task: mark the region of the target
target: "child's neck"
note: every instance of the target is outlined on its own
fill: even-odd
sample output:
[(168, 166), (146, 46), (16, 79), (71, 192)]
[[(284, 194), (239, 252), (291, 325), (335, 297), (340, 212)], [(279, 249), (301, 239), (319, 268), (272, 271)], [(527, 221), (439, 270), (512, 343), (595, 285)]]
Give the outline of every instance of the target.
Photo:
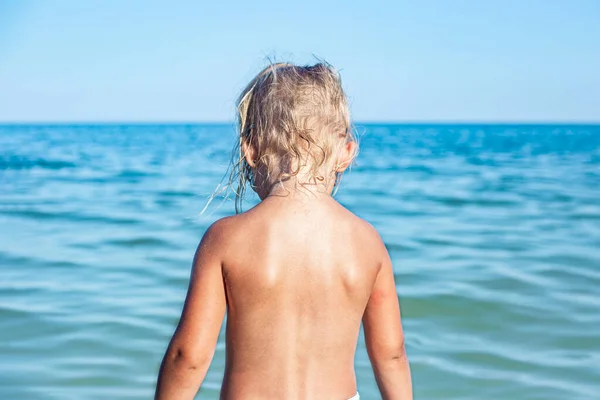
[(328, 184), (325, 182), (318, 182), (313, 183), (299, 182), (294, 179), (289, 179), (289, 180), (277, 182), (270, 187), (270, 190), (264, 192), (265, 194), (258, 193), (262, 200), (268, 197), (272, 197), (287, 198), (291, 200), (300, 199), (308, 199), (331, 198), (333, 190), (333, 184)]

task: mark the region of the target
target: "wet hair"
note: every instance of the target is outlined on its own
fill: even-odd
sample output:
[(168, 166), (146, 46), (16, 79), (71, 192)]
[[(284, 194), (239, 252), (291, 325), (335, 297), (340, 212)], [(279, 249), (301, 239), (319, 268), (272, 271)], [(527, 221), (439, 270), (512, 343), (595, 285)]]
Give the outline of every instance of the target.
[[(240, 212), (248, 182), (256, 190), (255, 182), (281, 182), (300, 175), (305, 183), (327, 183), (333, 178), (335, 188), (339, 183), (342, 174), (335, 171), (337, 166), (332, 165), (339, 149), (349, 141), (357, 141), (351, 125), (347, 98), (343, 90), (338, 72), (328, 63), (320, 62), (311, 66), (299, 66), (287, 63), (270, 64), (255, 76), (242, 92), (237, 101), (237, 130), (239, 137), (233, 152), (229, 181), (230, 186), (237, 185), (234, 189), (236, 196), (236, 212)], [(245, 157), (244, 147), (251, 149), (253, 165), (249, 165)]]

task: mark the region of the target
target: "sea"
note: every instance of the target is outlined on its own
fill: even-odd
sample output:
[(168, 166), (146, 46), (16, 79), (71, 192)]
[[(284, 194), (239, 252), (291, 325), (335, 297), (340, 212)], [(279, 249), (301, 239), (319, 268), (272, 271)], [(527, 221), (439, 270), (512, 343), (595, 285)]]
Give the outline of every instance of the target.
[[(392, 257), (416, 399), (472, 399), (553, 400), (600, 399), (600, 125), (437, 124), (356, 124), (361, 149), (355, 165), (345, 175), (336, 197), (339, 202), (377, 227)], [(234, 124), (92, 124), (62, 125), (0, 125), (0, 399), (152, 399), (159, 364), (180, 316), (195, 248), (208, 226), (219, 218), (234, 213), (234, 201), (219, 190), (205, 211), (201, 212), (225, 176), (235, 136)], [(354, 366), (362, 399), (380, 399), (361, 334)], [(224, 334), (222, 330), (211, 367), (196, 398), (217, 399), (224, 369)], [(258, 200), (250, 195), (246, 209)]]

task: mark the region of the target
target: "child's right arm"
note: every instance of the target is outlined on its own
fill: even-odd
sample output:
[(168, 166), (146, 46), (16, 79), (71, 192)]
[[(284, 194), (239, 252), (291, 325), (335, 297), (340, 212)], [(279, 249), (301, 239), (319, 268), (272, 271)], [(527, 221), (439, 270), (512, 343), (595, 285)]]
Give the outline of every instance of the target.
[(405, 349), (403, 332), (401, 323), (400, 310), (392, 266), (387, 250), (382, 245), (385, 255), (363, 317), (363, 321), (367, 351), (372, 364), (378, 386), (384, 400), (412, 400), (412, 387), (410, 369)]
[(194, 259), (187, 296), (179, 323), (167, 350), (160, 368), (155, 395), (155, 400), (193, 399), (204, 379), (213, 357), (220, 330), (226, 311), (226, 296), (223, 282), (221, 253), (220, 246), (226, 234), (222, 231), (222, 222), (216, 222), (206, 232), (199, 246)]

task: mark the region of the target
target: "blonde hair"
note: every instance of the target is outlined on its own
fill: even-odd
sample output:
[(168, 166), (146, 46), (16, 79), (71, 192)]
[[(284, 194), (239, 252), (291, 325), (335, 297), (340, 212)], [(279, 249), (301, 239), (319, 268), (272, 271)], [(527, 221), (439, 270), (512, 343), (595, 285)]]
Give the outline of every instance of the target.
[[(326, 182), (335, 173), (334, 188), (339, 184), (341, 173), (336, 172), (336, 167), (328, 165), (339, 148), (349, 141), (356, 141), (351, 125), (347, 99), (342, 87), (339, 73), (324, 61), (311, 66), (298, 66), (286, 63), (270, 64), (255, 76), (239, 96), (237, 103), (237, 125), (239, 138), (234, 149), (229, 180), (230, 185), (237, 181), (235, 210), (240, 213), (247, 182), (255, 188), (256, 174), (267, 181), (271, 179), (281, 182), (296, 176), (301, 172), (311, 183)], [(246, 160), (244, 149), (251, 148), (254, 159), (252, 167)]]

